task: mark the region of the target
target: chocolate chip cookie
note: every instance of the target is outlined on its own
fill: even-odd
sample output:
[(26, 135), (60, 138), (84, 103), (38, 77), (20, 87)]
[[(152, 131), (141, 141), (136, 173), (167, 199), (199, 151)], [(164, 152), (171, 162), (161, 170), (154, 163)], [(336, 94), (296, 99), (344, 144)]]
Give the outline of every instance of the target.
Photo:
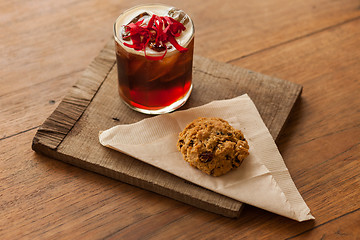
[(186, 161), (192, 166), (212, 176), (220, 176), (235, 168), (239, 167), (242, 162), (249, 154), (249, 146), (241, 131), (234, 128), (226, 121), (220, 118), (198, 118), (186, 126), (184, 130), (179, 135), (177, 146), (178, 150), (182, 153), (185, 161)]

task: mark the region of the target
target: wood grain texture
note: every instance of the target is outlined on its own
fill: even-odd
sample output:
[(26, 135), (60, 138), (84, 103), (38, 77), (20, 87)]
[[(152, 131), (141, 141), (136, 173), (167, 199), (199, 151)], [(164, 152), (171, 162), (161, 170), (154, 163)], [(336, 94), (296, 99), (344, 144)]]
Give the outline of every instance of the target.
[[(240, 60), (233, 64), (243, 65), (278, 77), (291, 79), (296, 82), (304, 82), (304, 89), (298, 107), (290, 117), (287, 133), (280, 137), (279, 147), (294, 180), (303, 196), (309, 199), (307, 203), (312, 211), (319, 222), (323, 222), (322, 216), (327, 215), (330, 210), (334, 218), (340, 216), (346, 211), (352, 211), (359, 207), (360, 192), (354, 189), (360, 189), (360, 178), (358, 172), (360, 154), (360, 102), (357, 96), (360, 91), (360, 83), (359, 79), (360, 71), (359, 61), (360, 57), (360, 50), (352, 51), (360, 46), (360, 34), (357, 30), (360, 26), (360, 18), (350, 22), (342, 24), (327, 31), (315, 34), (308, 38), (290, 43), (261, 53), (256, 57), (250, 57), (246, 60)], [(274, 53), (278, 56), (274, 62)], [(301, 66), (297, 63), (302, 62)]]
[[(195, 206), (229, 217), (238, 217), (242, 208), (241, 203), (194, 185), (179, 178), (120, 153), (102, 147), (98, 141), (98, 132), (109, 128), (117, 124), (133, 123), (149, 116), (133, 111), (120, 101), (117, 89), (117, 74), (114, 56), (113, 40), (112, 39), (84, 73), (82, 77), (73, 87), (57, 108), (38, 130), (33, 142), (33, 149), (52, 157), (83, 168), (138, 186)], [(268, 127), (271, 134), (276, 139), (286, 120), (295, 102), (301, 94), (302, 86), (227, 64), (217, 62), (195, 55), (194, 60), (193, 83), (194, 89), (190, 98), (182, 109), (203, 105), (213, 100), (228, 99), (247, 93), (253, 100)]]
[[(52, 0), (31, 0), (20, 4), (18, 0), (0, 1), (0, 51), (3, 55), (0, 59), (0, 72), (1, 80), (0, 97), (2, 101), (0, 111), (0, 120), (3, 124), (3, 129), (0, 133), (0, 138), (7, 137), (40, 125), (55, 108), (91, 61), (105, 45), (112, 33), (112, 25), (117, 16), (127, 8), (140, 3), (153, 2), (149, 0), (117, 1), (109, 1), (105, 4), (95, 0), (84, 1), (64, 0), (60, 2)], [(353, 0), (336, 1), (328, 0), (320, 0), (315, 2), (310, 0), (288, 2), (281, 0), (247, 2), (243, 0), (224, 4), (221, 0), (212, 0), (199, 4), (195, 4), (190, 1), (182, 1), (162, 0), (165, 4), (175, 5), (189, 12), (196, 23), (196, 33), (195, 54), (223, 62), (246, 57), (262, 50), (271, 48), (279, 44), (297, 39), (359, 16), (358, 3)]]
[(360, 209), (350, 212), (344, 216), (340, 219), (334, 219), (330, 221), (323, 225), (316, 226), (312, 231), (305, 231), (299, 234), (287, 239), (293, 239), (297, 240), (302, 239), (321, 239), (325, 240), (336, 239), (350, 239), (348, 240), (356, 239), (360, 239), (360, 227), (359, 229), (360, 221)]
[(56, 149), (81, 116), (91, 101), (102, 84), (107, 78), (109, 73), (115, 64), (115, 60), (114, 51), (112, 47), (113, 43), (109, 42), (106, 46), (83, 73), (82, 80), (73, 85), (69, 92), (61, 102), (57, 108), (38, 130), (38, 134), (34, 141), (35, 144), (45, 145), (51, 149)]
[(50, 0), (0, 1), (0, 208), (0, 239), (291, 239), (357, 239), (360, 179), (359, 146), (360, 99), (356, 97), (359, 87), (360, 54), (359, 49), (360, 10), (358, 1), (351, 0), (287, 1), (282, 0), (258, 1), (231, 0), (227, 1), (211, 0), (204, 2), (165, 0), (161, 2), (172, 4), (184, 9), (196, 20), (196, 31), (195, 54), (226, 62), (282, 79), (288, 80), (304, 86), (301, 100), (295, 106), (287, 124), (277, 143), (295, 183), (316, 218), (313, 222), (298, 223), (247, 205), (238, 219), (223, 217), (130, 185), (34, 153), (31, 149), (31, 143), (37, 128), (56, 108), (71, 87), (80, 78), (81, 74), (107, 42), (112, 30), (111, 25), (118, 14), (126, 8), (144, 1)]

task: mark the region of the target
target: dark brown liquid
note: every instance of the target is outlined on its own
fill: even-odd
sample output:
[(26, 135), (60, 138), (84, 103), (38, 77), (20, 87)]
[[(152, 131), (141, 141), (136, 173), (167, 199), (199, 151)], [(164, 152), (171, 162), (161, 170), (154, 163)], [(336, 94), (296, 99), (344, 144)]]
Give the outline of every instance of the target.
[(126, 103), (137, 108), (148, 110), (155, 110), (164, 108), (181, 99), (189, 92), (192, 84), (192, 67), (193, 55), (194, 39), (187, 45), (188, 50), (183, 53), (177, 51), (172, 55), (156, 61), (147, 59), (143, 56), (125, 52), (127, 47), (123, 47), (116, 43), (116, 52), (119, 86), (119, 93)]

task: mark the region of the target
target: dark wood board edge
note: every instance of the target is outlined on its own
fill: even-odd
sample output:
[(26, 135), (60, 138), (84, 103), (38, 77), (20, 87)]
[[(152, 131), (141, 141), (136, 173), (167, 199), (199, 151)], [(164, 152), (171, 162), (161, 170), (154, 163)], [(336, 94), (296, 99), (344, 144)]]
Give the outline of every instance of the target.
[[(134, 178), (134, 176), (129, 176), (123, 173), (117, 172), (107, 168), (92, 164), (91, 165), (87, 164), (81, 159), (75, 158), (57, 151), (56, 149), (49, 149), (47, 145), (43, 145), (41, 143), (33, 145), (33, 148), (35, 152), (42, 154), (51, 158), (59, 160), (69, 164), (110, 178), (147, 190), (151, 191), (164, 196), (195, 207), (217, 214), (227, 217), (233, 218), (237, 218), (239, 217), (244, 206), (244, 204), (235, 200), (225, 197), (224, 198), (233, 203), (231, 204), (227, 204), (228, 207), (224, 207), (225, 205), (220, 206), (216, 204), (212, 203), (200, 198), (197, 198), (190, 194), (185, 194), (182, 192), (178, 192), (171, 188), (166, 188), (166, 185), (154, 185), (153, 183), (145, 181), (139, 178)], [(188, 183), (197, 188), (203, 188), (192, 183)], [(80, 164), (83, 162), (85, 164)], [(213, 193), (216, 195), (218, 193)]]
[(303, 88), (304, 87), (300, 86), (298, 94), (296, 98), (293, 102), (291, 107), (290, 112), (288, 116), (284, 121), (284, 122), (283, 126), (279, 129), (278, 135), (274, 139), (275, 143), (278, 143), (279, 140), (284, 132), (284, 131), (286, 127), (287, 122), (288, 122), (290, 117), (292, 113), (296, 107), (300, 102), (301, 100), (301, 96)]

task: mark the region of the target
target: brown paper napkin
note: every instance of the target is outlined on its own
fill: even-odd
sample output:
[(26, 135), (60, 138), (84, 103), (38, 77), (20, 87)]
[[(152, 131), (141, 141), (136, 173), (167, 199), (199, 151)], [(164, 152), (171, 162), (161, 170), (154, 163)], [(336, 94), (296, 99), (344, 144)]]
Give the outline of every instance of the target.
[[(293, 182), (275, 143), (251, 99), (246, 94), (229, 100), (215, 101), (199, 107), (149, 118), (133, 124), (116, 126), (108, 130), (100, 132), (99, 137), (100, 143), (105, 146), (119, 151), (194, 183), (216, 192), (237, 200), (298, 221), (314, 219)], [(185, 161), (176, 147), (178, 135), (186, 125), (198, 117), (219, 117), (228, 121), (233, 127), (242, 131), (247, 139), (250, 147), (250, 154), (244, 161), (240, 167), (220, 177), (214, 177), (207, 175), (192, 167)]]

